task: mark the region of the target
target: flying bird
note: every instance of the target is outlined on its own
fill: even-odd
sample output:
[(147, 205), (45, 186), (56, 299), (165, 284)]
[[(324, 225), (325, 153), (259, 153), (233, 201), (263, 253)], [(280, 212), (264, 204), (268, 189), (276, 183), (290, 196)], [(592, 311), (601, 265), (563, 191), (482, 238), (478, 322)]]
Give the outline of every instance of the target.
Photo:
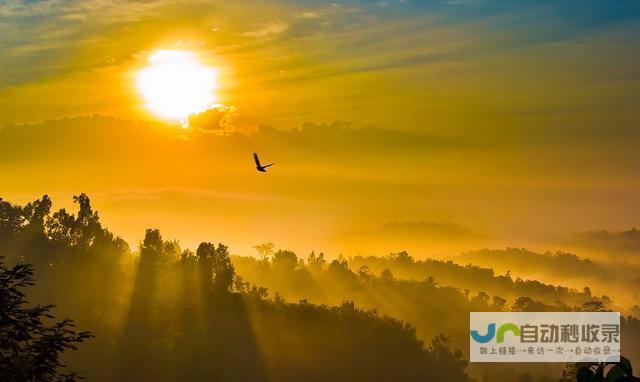
[(262, 166), (264, 165), (261, 165), (258, 155), (254, 151), (253, 156), (256, 165), (256, 169), (261, 172), (267, 172), (266, 169), (266, 168), (275, 164), (276, 163), (272, 163)]

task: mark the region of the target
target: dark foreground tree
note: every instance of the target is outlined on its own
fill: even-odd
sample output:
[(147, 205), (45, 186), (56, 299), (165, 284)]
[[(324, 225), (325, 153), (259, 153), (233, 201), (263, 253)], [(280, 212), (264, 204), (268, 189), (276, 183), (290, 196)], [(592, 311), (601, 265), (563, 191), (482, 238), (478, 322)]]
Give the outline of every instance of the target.
[(0, 256), (0, 381), (74, 381), (78, 379), (75, 373), (64, 373), (60, 371), (64, 367), (59, 358), (64, 351), (77, 348), (74, 346), (93, 336), (88, 331), (76, 332), (72, 321), (67, 319), (56, 322), (50, 312), (54, 305), (37, 306), (32, 308), (25, 308), (26, 301), (25, 294), (20, 290), (33, 284), (33, 269), (31, 265), (19, 264), (11, 268), (6, 267), (4, 259)]

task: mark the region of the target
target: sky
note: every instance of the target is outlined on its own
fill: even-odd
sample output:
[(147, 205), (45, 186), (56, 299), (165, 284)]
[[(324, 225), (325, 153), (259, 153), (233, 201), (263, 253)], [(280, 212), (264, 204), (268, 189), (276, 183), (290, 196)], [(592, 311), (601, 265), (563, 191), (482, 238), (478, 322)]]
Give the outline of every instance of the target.
[[(409, 0), (324, 2), (320, 1), (32, 1), (0, 1), (0, 197), (20, 204), (49, 193), (56, 207), (72, 208), (71, 196), (85, 191), (101, 214), (104, 224), (136, 246), (146, 228), (159, 227), (164, 235), (192, 247), (200, 241), (223, 241), (238, 253), (251, 254), (251, 246), (267, 241), (302, 252), (324, 250), (334, 254), (382, 253), (409, 248), (419, 256), (484, 246), (546, 246), (562, 237), (590, 230), (623, 230), (640, 225), (639, 175), (640, 133), (640, 4), (636, 1), (573, 1)], [(148, 109), (136, 80), (158, 50), (187, 52), (216, 71), (215, 106), (180, 122), (164, 120)], [(255, 172), (251, 156), (254, 151), (275, 164), (266, 175)]]

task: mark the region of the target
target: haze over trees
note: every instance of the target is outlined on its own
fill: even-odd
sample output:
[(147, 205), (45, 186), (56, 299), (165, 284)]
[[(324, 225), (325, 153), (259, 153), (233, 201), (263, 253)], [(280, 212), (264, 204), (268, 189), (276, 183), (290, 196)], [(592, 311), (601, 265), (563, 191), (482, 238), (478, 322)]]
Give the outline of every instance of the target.
[[(273, 295), (265, 288), (246, 281), (237, 275), (226, 245), (202, 242), (195, 251), (181, 248), (178, 241), (165, 240), (158, 229), (148, 229), (136, 253), (132, 253), (126, 243), (103, 227), (87, 196), (82, 194), (73, 198), (79, 209), (76, 215), (65, 210), (51, 211), (52, 202), (47, 196), (21, 207), (0, 199), (0, 252), (13, 264), (33, 263), (37, 282), (27, 296), (31, 302), (54, 301), (58, 304), (57, 313), (76, 319), (79, 327), (89, 329), (95, 337), (83, 344), (78, 351), (65, 354), (65, 361), (89, 380), (186, 380), (257, 381), (342, 380), (393, 381), (436, 380), (467, 381), (466, 362), (459, 351), (452, 350), (447, 336), (438, 335), (425, 342), (417, 339), (415, 328), (410, 324), (370, 310), (364, 310), (347, 301), (330, 306), (305, 302), (287, 302), (278, 294)], [(296, 254), (280, 251), (274, 255), (275, 267), (284, 270), (296, 265)], [(59, 351), (88, 338), (89, 333), (67, 334)], [(29, 266), (17, 265), (16, 272), (31, 272)], [(54, 371), (59, 365), (55, 358), (49, 367)], [(60, 330), (66, 329), (70, 322), (62, 321)]]
[[(257, 257), (231, 255), (228, 246), (212, 241), (203, 242), (194, 250), (182, 248), (178, 240), (166, 240), (158, 229), (148, 229), (134, 253), (126, 242), (106, 229), (84, 193), (73, 198), (78, 210), (74, 213), (62, 209), (52, 212), (52, 202), (47, 196), (22, 206), (0, 200), (0, 252), (9, 266), (2, 265), (2, 294), (13, 303), (2, 309), (20, 309), (26, 299), (31, 305), (56, 303), (56, 317), (72, 317), (83, 331), (70, 330), (71, 321), (47, 322), (50, 305), (30, 311), (44, 321), (36, 321), (37, 330), (58, 339), (47, 364), (48, 381), (65, 375), (64, 363), (90, 380), (107, 381), (117, 380), (322, 381), (466, 381), (473, 377), (485, 381), (558, 380), (562, 374), (561, 365), (467, 365), (469, 311), (535, 311), (608, 310), (616, 306), (615, 296), (596, 295), (589, 287), (579, 289), (513, 276), (511, 270), (501, 274), (490, 267), (431, 259), (416, 260), (404, 250), (383, 256), (330, 257), (320, 252), (312, 252), (305, 258), (269, 243), (256, 245)], [(630, 315), (623, 320), (623, 353), (638, 364), (640, 323)], [(35, 283), (24, 296), (14, 293), (11, 285), (28, 286), (34, 269)], [(564, 254), (552, 260), (576, 262), (588, 267), (593, 264)], [(3, 326), (3, 342), (12, 331)], [(513, 273), (520, 270), (517, 262), (511, 262)], [(77, 351), (60, 353), (81, 343)], [(3, 361), (4, 374), (11, 364)], [(522, 252), (526, 256), (549, 256)]]

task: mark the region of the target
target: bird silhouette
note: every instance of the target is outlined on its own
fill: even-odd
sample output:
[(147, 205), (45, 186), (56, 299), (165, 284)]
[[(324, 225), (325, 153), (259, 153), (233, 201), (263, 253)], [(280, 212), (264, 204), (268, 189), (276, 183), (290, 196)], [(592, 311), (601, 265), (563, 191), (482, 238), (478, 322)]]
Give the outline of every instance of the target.
[(262, 166), (264, 165), (261, 165), (258, 155), (254, 151), (253, 155), (256, 166), (256, 169), (261, 172), (267, 172), (266, 169), (266, 168), (275, 164), (276, 163), (272, 163)]

